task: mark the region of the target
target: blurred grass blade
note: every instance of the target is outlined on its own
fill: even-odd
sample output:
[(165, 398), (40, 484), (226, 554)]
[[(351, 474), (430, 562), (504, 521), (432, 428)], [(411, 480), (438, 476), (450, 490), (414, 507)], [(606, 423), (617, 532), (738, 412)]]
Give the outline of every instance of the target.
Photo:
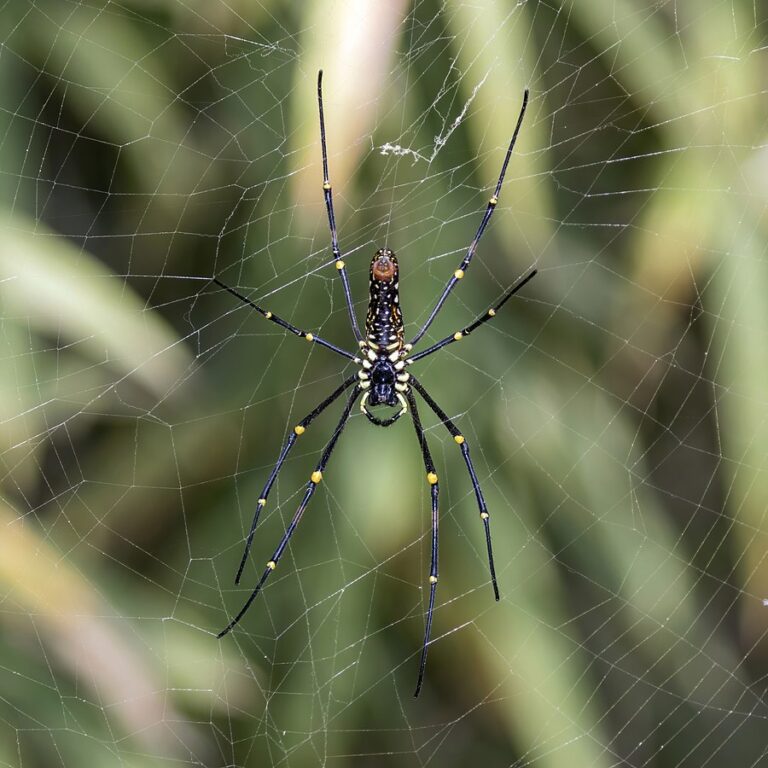
[(476, 643), (472, 658), (482, 659), (483, 677), (501, 683), (492, 696), (502, 696), (497, 708), (514, 740), (536, 765), (542, 768), (560, 768), (565, 765), (605, 768), (616, 765), (608, 747), (608, 733), (603, 730), (600, 708), (594, 699), (591, 681), (585, 672), (590, 663), (575, 629), (571, 629), (571, 611), (551, 553), (544, 542), (529, 535), (536, 522), (528, 514), (532, 500), (517, 493), (514, 506), (517, 513), (517, 534), (510, 535), (510, 525), (497, 523), (498, 515), (494, 519), (494, 540), (520, 542), (510, 564), (503, 569), (503, 582), (512, 586), (501, 604), (488, 611), (482, 619), (489, 636)]
[(580, 28), (582, 33), (610, 64), (611, 77), (616, 78), (639, 104), (649, 105), (657, 121), (676, 121), (679, 115), (695, 111), (695, 91), (690, 90), (686, 59), (667, 25), (669, 21), (658, 5), (633, 3), (629, 0), (584, 0), (565, 4), (569, 18)]
[[(678, 535), (647, 485), (641, 480), (650, 474), (634, 439), (634, 431), (625, 419), (615, 414), (604, 397), (598, 395), (591, 406), (580, 411), (590, 414), (593, 425), (593, 445), (575, 458), (574, 482), (582, 485), (573, 498), (586, 500), (582, 510), (570, 504), (563, 509), (573, 515), (569, 524), (561, 525), (561, 533), (584, 542), (573, 547), (581, 572), (619, 597), (623, 608), (619, 609), (638, 652), (648, 659), (648, 678), (658, 678), (679, 691), (682, 696), (722, 710), (744, 708), (746, 681), (740, 670), (741, 662), (718, 623), (701, 605), (697, 571), (678, 555)], [(569, 421), (583, 436), (590, 435), (588, 421)], [(596, 514), (597, 522), (593, 524), (590, 513)]]
[(716, 265), (702, 301), (706, 317), (712, 330), (715, 351), (709, 358), (714, 369), (709, 372), (719, 382), (717, 402), (724, 467), (729, 477), (727, 503), (735, 520), (734, 533), (739, 560), (740, 582), (744, 590), (742, 622), (748, 648), (759, 642), (766, 649), (766, 607), (762, 601), (768, 596), (768, 483), (768, 428), (766, 386), (768, 379), (768, 307), (765, 296), (768, 279), (768, 262), (766, 258), (766, 229), (742, 209), (728, 207), (718, 221), (729, 223), (719, 231), (720, 246), (729, 254)]
[[(465, 106), (469, 106), (466, 118), (476, 158), (482, 158), (479, 167), (482, 182), (489, 196), (497, 180), (503, 158), (517, 121), (525, 87), (529, 86), (535, 66), (528, 43), (533, 33), (526, 4), (508, 4), (487, 0), (472, 4), (449, 0), (446, 10), (446, 23), (452, 32), (460, 74), (461, 102), (453, 105), (457, 117)], [(540, 255), (551, 236), (552, 211), (548, 188), (548, 176), (542, 150), (549, 140), (547, 121), (538, 119), (546, 111), (534, 90), (508, 172), (499, 205), (500, 210), (512, 211), (512, 215), (496, 214), (492, 228), (502, 230), (497, 240), (505, 242), (507, 252), (514, 252), (517, 265), (523, 265)], [(480, 198), (477, 204), (478, 210), (485, 207), (486, 199)]]
[(127, 15), (95, 7), (54, 3), (46, 5), (46, 14), (24, 28), (31, 37), (28, 44), (33, 54), (44, 54), (46, 70), (66, 83), (66, 104), (81, 118), (83, 133), (114, 144), (139, 182), (140, 190), (151, 197), (146, 204), (171, 217), (187, 204), (186, 195), (195, 190), (202, 175), (210, 172), (211, 164), (194, 146), (187, 115), (183, 112), (181, 99), (169, 72), (165, 71), (156, 41), (139, 34)]
[[(42, 413), (35, 407), (39, 402), (39, 389), (34, 361), (34, 340), (28, 329), (21, 324), (0, 315), (0, 405), (0, 462), (3, 472), (3, 482), (22, 490), (26, 493), (39, 478), (39, 442), (30, 443), (28, 439), (44, 431)], [(4, 284), (0, 289), (0, 296), (5, 288)]]
[(122, 375), (131, 377), (157, 396), (162, 396), (178, 384), (180, 376), (190, 363), (190, 357), (173, 330), (158, 314), (147, 309), (143, 301), (126, 286), (123, 280), (117, 280), (93, 257), (67, 239), (48, 230), (42, 225), (19, 215), (0, 214), (0, 286), (6, 310), (28, 318), (40, 333), (81, 345), (98, 364), (106, 361)]
[(407, 0), (390, 0), (384, 3), (373, 0), (344, 0), (334, 5), (334, 13), (330, 13), (323, 3), (314, 4), (306, 23), (311, 32), (303, 41), (305, 45), (301, 68), (296, 70), (297, 82), (291, 97), (293, 123), (298, 127), (290, 142), (297, 150), (292, 159), (292, 194), (301, 211), (316, 210), (318, 215), (310, 217), (313, 228), (318, 221), (319, 211), (323, 211), (321, 154), (316, 89), (317, 71), (324, 69), (324, 103), (330, 175), (334, 190), (334, 202), (339, 226), (345, 218), (345, 197), (352, 205), (353, 181), (362, 157), (371, 149), (368, 139), (376, 127), (400, 27), (408, 6)]
[[(3, 622), (18, 631), (39, 633), (43, 644), (93, 698), (94, 703), (104, 710), (123, 734), (131, 736), (144, 746), (167, 756), (182, 756), (197, 743), (197, 738), (167, 695), (164, 678), (155, 675), (152, 666), (137, 647), (127, 639), (127, 621), (116, 620), (112, 609), (68, 560), (58, 555), (49, 543), (38, 536), (31, 525), (5, 502), (0, 500), (0, 582), (3, 586)], [(167, 728), (167, 723), (174, 723), (173, 730)], [(18, 614), (13, 612), (13, 606), (19, 606)]]
[(621, 631), (631, 636), (630, 648), (647, 659), (647, 668), (638, 681), (672, 688), (685, 697), (722, 710), (748, 707), (743, 702), (746, 684), (739, 672), (740, 659), (697, 600), (695, 574), (676, 553), (679, 548), (677, 535), (640, 479), (649, 476), (637, 447), (634, 430), (601, 393), (588, 388), (570, 396), (548, 392), (529, 376), (517, 377), (516, 388), (525, 392), (524, 402), (504, 420), (514, 424), (523, 442), (530, 476), (535, 477), (543, 466), (552, 474), (543, 479), (538, 499), (547, 498), (546, 507), (557, 510), (547, 528), (557, 555), (578, 577), (574, 581), (598, 589), (605, 601), (604, 607)]

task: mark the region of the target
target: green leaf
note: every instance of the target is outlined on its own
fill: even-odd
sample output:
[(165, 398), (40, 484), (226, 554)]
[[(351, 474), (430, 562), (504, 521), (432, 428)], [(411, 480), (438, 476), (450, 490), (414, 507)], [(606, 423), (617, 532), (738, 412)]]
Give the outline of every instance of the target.
[(157, 396), (164, 396), (179, 385), (181, 376), (190, 363), (189, 353), (174, 331), (157, 313), (147, 309), (145, 303), (125, 283), (124, 278), (115, 278), (99, 261), (67, 239), (22, 216), (0, 213), (0, 287), (7, 310), (25, 318), (39, 333), (76, 344), (95, 362), (108, 365), (122, 377), (129, 377)]

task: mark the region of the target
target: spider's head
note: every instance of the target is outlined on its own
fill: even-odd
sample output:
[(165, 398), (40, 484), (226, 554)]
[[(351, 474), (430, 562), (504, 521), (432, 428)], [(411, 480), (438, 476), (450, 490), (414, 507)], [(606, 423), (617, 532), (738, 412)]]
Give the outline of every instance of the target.
[(387, 248), (383, 248), (376, 251), (371, 263), (370, 275), (372, 281), (389, 282), (397, 281), (398, 275), (398, 263), (394, 252)]

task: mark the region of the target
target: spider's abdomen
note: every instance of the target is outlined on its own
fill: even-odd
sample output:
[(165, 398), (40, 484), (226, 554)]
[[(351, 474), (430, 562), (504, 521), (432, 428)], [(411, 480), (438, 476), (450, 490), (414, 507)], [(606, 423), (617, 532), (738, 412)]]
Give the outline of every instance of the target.
[(370, 380), (371, 384), (369, 402), (371, 406), (381, 405), (396, 406), (397, 404), (395, 385), (396, 383), (396, 372), (393, 363), (386, 358), (379, 358), (373, 365), (370, 371)]
[(399, 268), (395, 254), (386, 247), (377, 251), (371, 262), (369, 286), (369, 305), (366, 320), (366, 340), (378, 349), (391, 351), (403, 347), (403, 324), (399, 301)]

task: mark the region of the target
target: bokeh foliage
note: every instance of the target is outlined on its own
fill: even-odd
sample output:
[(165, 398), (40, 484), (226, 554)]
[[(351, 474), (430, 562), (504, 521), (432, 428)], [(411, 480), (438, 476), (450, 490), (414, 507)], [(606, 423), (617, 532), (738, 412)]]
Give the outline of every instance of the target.
[[(0, 550), (0, 766), (316, 765), (351, 759), (362, 764), (666, 766), (758, 765), (768, 750), (765, 701), (768, 505), (766, 167), (766, 20), (759, 5), (740, 0), (664, 3), (630, 0), (326, 3), (20, 0), (0, 8), (0, 193), (2, 197), (0, 418), (3, 466)], [(385, 241), (401, 256), (403, 312), (411, 324), (423, 320), (478, 224), (527, 84), (533, 99), (498, 211), (473, 267), (435, 325), (436, 339), (472, 319), (533, 263), (541, 273), (490, 327), (420, 366), (420, 377), (468, 436), (491, 510), (503, 601), (494, 605), (487, 579), (482, 531), (459, 453), (440, 425), (427, 420), (442, 487), (441, 578), (425, 691), (412, 702), (428, 568), (427, 498), (417, 445), (406, 422), (383, 432), (354, 417), (280, 571), (236, 633), (219, 643), (214, 636), (246, 596), (257, 565), (238, 589), (231, 582), (255, 501), (287, 430), (340, 380), (339, 360), (280, 333), (208, 284), (213, 274), (242, 288), (283, 316), (345, 346), (351, 343), (340, 286), (331, 267), (320, 183), (314, 76), (325, 69), (329, 143), (341, 238), (362, 318), (370, 254)], [(255, 563), (271, 553), (334, 421), (330, 414), (309, 431), (282, 473), (257, 538)]]

